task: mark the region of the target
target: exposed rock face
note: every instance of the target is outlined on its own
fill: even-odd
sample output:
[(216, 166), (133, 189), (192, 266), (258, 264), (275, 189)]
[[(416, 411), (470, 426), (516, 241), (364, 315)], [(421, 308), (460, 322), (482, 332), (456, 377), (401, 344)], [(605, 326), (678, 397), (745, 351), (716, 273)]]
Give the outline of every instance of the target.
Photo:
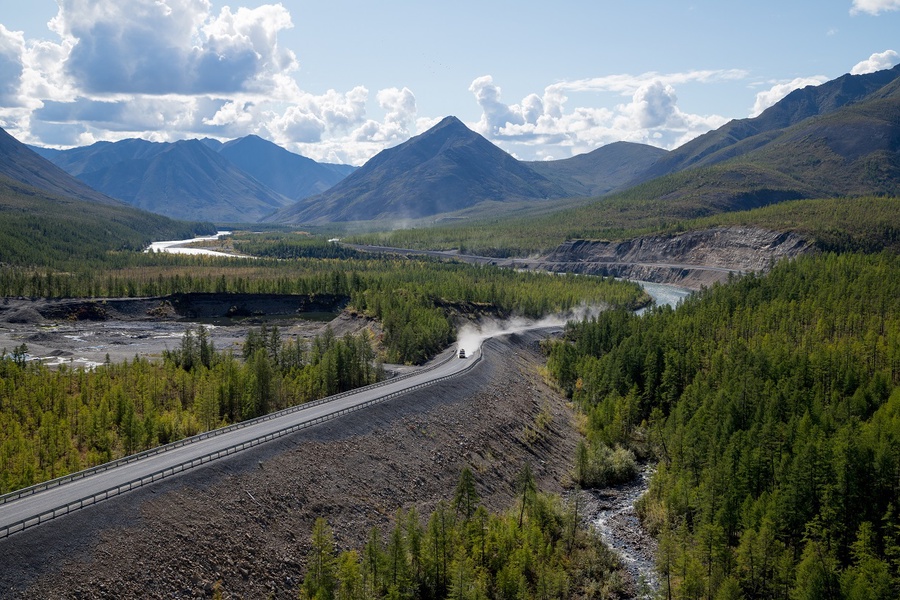
[(726, 280), (729, 274), (764, 271), (773, 263), (783, 258), (793, 257), (811, 250), (811, 242), (796, 234), (772, 231), (753, 227), (734, 226), (687, 232), (679, 235), (641, 237), (619, 242), (575, 240), (562, 244), (552, 253), (528, 266), (554, 271), (613, 276), (678, 285), (695, 288)]

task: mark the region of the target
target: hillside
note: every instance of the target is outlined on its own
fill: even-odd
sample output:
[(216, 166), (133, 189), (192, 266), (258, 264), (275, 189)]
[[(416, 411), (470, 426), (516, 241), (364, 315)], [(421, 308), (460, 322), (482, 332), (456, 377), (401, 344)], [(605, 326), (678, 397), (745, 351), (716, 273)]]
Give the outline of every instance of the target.
[(621, 194), (621, 198), (640, 203), (647, 199), (663, 202), (662, 211), (673, 217), (689, 218), (733, 210), (743, 210), (791, 199), (849, 196), (883, 195), (900, 196), (900, 78), (860, 100), (824, 115), (811, 117), (789, 127), (753, 136), (732, 144), (729, 150), (733, 158), (710, 166), (687, 169), (634, 186)]
[(628, 142), (616, 142), (601, 147), (590, 152), (562, 160), (526, 162), (525, 164), (541, 175), (563, 187), (567, 195), (585, 197), (596, 197), (618, 190), (641, 176), (652, 166), (668, 154), (666, 150), (652, 146)]
[(296, 201), (326, 191), (353, 172), (356, 168), (349, 165), (324, 164), (291, 152), (273, 143), (254, 135), (250, 135), (226, 143), (218, 149), (219, 153), (240, 169), (279, 194)]
[(56, 162), (96, 189), (141, 209), (179, 219), (200, 219), (223, 222), (254, 222), (291, 201), (268, 188), (242, 171), (202, 141), (190, 140), (161, 144), (138, 140), (125, 140), (65, 151), (53, 157)]
[(669, 153), (636, 179), (634, 183), (648, 180), (692, 167), (709, 166), (746, 153), (769, 143), (780, 131), (812, 117), (829, 114), (870, 97), (900, 76), (900, 65), (894, 68), (864, 75), (845, 75), (817, 86), (809, 86), (794, 91), (756, 117), (734, 120), (717, 129), (696, 138)]
[(91, 188), (41, 156), (0, 128), (0, 176), (50, 194), (66, 196), (100, 204), (115, 205), (120, 203)]
[(453, 117), (447, 117), (432, 129), (397, 146), (381, 152), (352, 174), (328, 191), (300, 202), (281, 211), (269, 220), (285, 223), (315, 223), (383, 219), (412, 219), (456, 211), (473, 206), (483, 201), (540, 200), (566, 197), (565, 190), (495, 146)]
[(140, 250), (154, 240), (187, 238), (197, 234), (215, 232), (212, 224), (186, 223), (138, 210), (94, 190), (31, 150), (0, 128), (0, 264), (10, 266), (52, 266), (64, 268), (84, 267), (92, 261), (112, 251), (127, 249)]
[(213, 225), (175, 221), (166, 217), (141, 211), (123, 204), (104, 204), (77, 199), (70, 196), (53, 195), (0, 175), (0, 264), (10, 266), (43, 266), (66, 269), (89, 268), (91, 262), (115, 250), (141, 250), (152, 241), (163, 239), (183, 239), (214, 232)]

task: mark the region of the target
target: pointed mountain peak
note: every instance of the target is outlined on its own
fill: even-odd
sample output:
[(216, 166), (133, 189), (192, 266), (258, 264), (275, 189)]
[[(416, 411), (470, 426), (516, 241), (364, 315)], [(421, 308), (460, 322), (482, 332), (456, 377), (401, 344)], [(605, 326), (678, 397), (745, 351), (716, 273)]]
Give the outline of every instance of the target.
[(469, 137), (480, 135), (470, 129), (460, 120), (454, 116), (447, 116), (427, 131), (421, 135), (424, 136), (431, 134), (458, 135)]

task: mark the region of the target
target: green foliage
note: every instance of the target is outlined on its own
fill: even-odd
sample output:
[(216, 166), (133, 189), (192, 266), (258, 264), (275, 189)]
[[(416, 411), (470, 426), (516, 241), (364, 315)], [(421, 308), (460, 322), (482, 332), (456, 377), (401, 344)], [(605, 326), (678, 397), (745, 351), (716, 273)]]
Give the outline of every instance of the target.
[(4, 266), (37, 267), (59, 270), (84, 269), (86, 265), (95, 265), (113, 253), (125, 251), (143, 251), (152, 241), (162, 239), (182, 239), (215, 232), (214, 225), (180, 222), (125, 206), (106, 205), (53, 196), (0, 177), (0, 255)]
[(677, 309), (657, 308), (642, 317), (613, 312), (570, 326), (566, 338), (550, 349), (549, 370), (586, 414), (589, 443), (650, 445), (659, 460), (657, 472), (638, 509), (646, 524), (660, 533), (659, 565), (665, 586), (671, 585), (674, 597), (726, 597), (771, 598), (895, 597), (900, 589), (896, 504), (900, 488), (900, 287), (900, 256), (885, 253), (808, 256), (779, 264), (766, 276), (749, 275), (687, 298)]
[(537, 317), (556, 311), (566, 312), (584, 304), (638, 307), (648, 298), (636, 284), (600, 278), (552, 275), (545, 273), (520, 273), (507, 269), (422, 259), (410, 260), (393, 256), (366, 255), (357, 259), (303, 258), (287, 260), (273, 259), (224, 259), (211, 257), (129, 253), (106, 258), (101, 267), (62, 273), (49, 270), (0, 266), (0, 296), (55, 297), (146, 297), (195, 292), (324, 295), (348, 298), (352, 309), (383, 322), (386, 361), (401, 363), (421, 363), (445, 348), (455, 337), (454, 317), (461, 314), (476, 316), (483, 313)]
[[(615, 554), (603, 546), (595, 534), (581, 527), (573, 504), (564, 504), (559, 498), (540, 494), (532, 489), (524, 519), (520, 525), (516, 508), (503, 515), (491, 515), (479, 504), (467, 518), (441, 501), (423, 525), (414, 508), (407, 512), (399, 511), (384, 544), (377, 529), (373, 528), (362, 552), (350, 550), (323, 560), (318, 553), (323, 544), (315, 542), (316, 537), (323, 538), (318, 519), (313, 534), (314, 541), (303, 589), (304, 598), (371, 598), (472, 599), (505, 598), (541, 599), (583, 597), (623, 597), (626, 591), (618, 572), (619, 564)], [(319, 577), (322, 563), (339, 565), (335, 579)], [(461, 476), (458, 491), (475, 484), (470, 472)]]
[(301, 340), (282, 341), (276, 330), (251, 330), (247, 340), (264, 339), (279, 346), (255, 349), (242, 362), (228, 353), (215, 352), (203, 328), (187, 330), (178, 349), (167, 352), (162, 363), (137, 358), (121, 364), (107, 364), (88, 370), (74, 370), (64, 365), (55, 370), (25, 360), (22, 347), (0, 357), (0, 445), (0, 494), (222, 426), (376, 382), (383, 375), (374, 363), (375, 354), (369, 334), (336, 338), (329, 330), (306, 346)]
[(613, 449), (601, 442), (591, 443), (581, 440), (576, 450), (575, 473), (575, 481), (584, 488), (594, 488), (620, 484), (630, 481), (638, 475), (638, 467), (634, 454), (626, 448), (620, 447)]
[(464, 253), (496, 257), (527, 256), (549, 252), (564, 241), (574, 239), (596, 239), (615, 240), (650, 234), (672, 233), (723, 225), (749, 225), (780, 231), (794, 231), (809, 236), (822, 250), (878, 252), (883, 248), (899, 249), (900, 200), (892, 197), (870, 196), (784, 201), (771, 190), (749, 203), (702, 201), (689, 195), (673, 200), (667, 196), (676, 192), (683, 194), (685, 187), (712, 185), (717, 179), (708, 171), (688, 172), (639, 186), (625, 193), (603, 198), (584, 205), (541, 216), (485, 220), (476, 222), (353, 236), (355, 242), (418, 249), (458, 249)]
[(878, 252), (886, 248), (895, 252), (900, 251), (900, 198), (882, 197), (859, 197), (793, 201), (776, 204), (754, 210), (719, 214), (705, 219), (680, 223), (668, 231), (684, 231), (718, 226), (747, 225), (775, 230), (796, 232), (812, 240), (820, 250), (839, 252)]

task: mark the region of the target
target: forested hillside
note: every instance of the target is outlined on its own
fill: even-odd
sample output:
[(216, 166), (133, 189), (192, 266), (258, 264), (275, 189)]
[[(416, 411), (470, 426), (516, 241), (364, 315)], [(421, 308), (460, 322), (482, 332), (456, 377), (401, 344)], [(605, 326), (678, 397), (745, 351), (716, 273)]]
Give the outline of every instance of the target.
[(11, 265), (65, 270), (84, 268), (99, 261), (107, 260), (110, 253), (126, 250), (141, 251), (153, 241), (163, 239), (182, 239), (215, 232), (214, 226), (209, 223), (189, 223), (137, 210), (123, 204), (104, 204), (80, 200), (70, 196), (54, 195), (6, 178), (0, 175), (0, 261), (7, 267)]
[(836, 198), (801, 200), (777, 203), (750, 210), (712, 214), (697, 211), (688, 204), (656, 202), (636, 195), (622, 194), (590, 205), (541, 217), (486, 221), (430, 228), (410, 229), (374, 234), (352, 236), (351, 241), (406, 248), (431, 249), (459, 248), (462, 253), (502, 257), (522, 257), (549, 252), (567, 240), (580, 239), (620, 240), (650, 234), (669, 234), (718, 226), (739, 224), (779, 231), (792, 231), (806, 235), (821, 248), (836, 251), (856, 250), (869, 251), (896, 246), (900, 221), (900, 198), (869, 196), (854, 198)]
[(295, 258), (230, 259), (162, 254), (124, 253), (93, 262), (72, 273), (4, 266), (0, 268), (0, 296), (44, 298), (98, 298), (100, 316), (104, 297), (165, 296), (184, 292), (251, 293), (307, 295), (325, 294), (343, 298), (350, 312), (379, 322), (380, 338), (323, 336), (308, 345), (296, 339), (282, 340), (274, 330), (251, 333), (241, 357), (215, 351), (202, 329), (190, 333), (161, 363), (144, 359), (82, 371), (61, 367), (57, 371), (27, 360), (27, 345), (5, 349), (0, 357), (0, 431), (7, 432), (0, 444), (0, 493), (200, 432), (373, 382), (378, 376), (377, 360), (400, 363), (421, 363), (453, 343), (459, 322), (484, 316), (538, 316), (598, 304), (635, 308), (648, 300), (638, 285), (605, 279), (518, 272), (496, 268), (368, 255), (328, 258), (340, 246), (296, 236), (273, 235), (245, 246), (265, 255)]
[(552, 346), (548, 364), (550, 372), (587, 415), (589, 445), (599, 457), (598, 448), (620, 445), (659, 461), (650, 491), (638, 507), (645, 524), (660, 535), (658, 561), (663, 596), (683, 598), (895, 598), (900, 590), (900, 520), (897, 503), (900, 483), (900, 256), (885, 253), (808, 256), (778, 265), (766, 276), (746, 276), (728, 285), (717, 286), (689, 298), (676, 310), (660, 308), (643, 317), (612, 311), (568, 328), (567, 340)]

